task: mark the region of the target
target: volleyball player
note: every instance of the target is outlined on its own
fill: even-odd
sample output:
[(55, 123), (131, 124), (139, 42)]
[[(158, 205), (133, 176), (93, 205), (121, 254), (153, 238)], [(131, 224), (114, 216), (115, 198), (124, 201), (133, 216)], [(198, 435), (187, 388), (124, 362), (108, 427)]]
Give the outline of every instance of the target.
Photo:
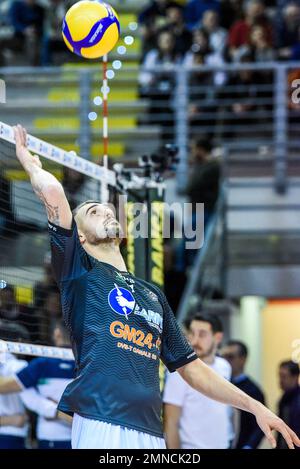
[(272, 446), (276, 445), (272, 430), (280, 431), (290, 448), (300, 444), (299, 438), (286, 424), (260, 403), (254, 400), (217, 374), (199, 359), (182, 334), (163, 293), (156, 286), (129, 274), (119, 249), (121, 228), (112, 211), (109, 207), (96, 201), (89, 201), (81, 205), (72, 214), (62, 186), (53, 175), (43, 169), (38, 157), (31, 155), (26, 146), (26, 130), (17, 125), (15, 132), (17, 157), (30, 178), (33, 189), (44, 204), (48, 215), (53, 267), (60, 290), (64, 318), (71, 334), (77, 370), (75, 381), (68, 385), (58, 406), (59, 410), (73, 415), (72, 448), (165, 448), (161, 420), (161, 400), (159, 386), (158, 366), (160, 358), (171, 372), (177, 370), (185, 381), (195, 389), (211, 398), (254, 414), (260, 427), (266, 435)]

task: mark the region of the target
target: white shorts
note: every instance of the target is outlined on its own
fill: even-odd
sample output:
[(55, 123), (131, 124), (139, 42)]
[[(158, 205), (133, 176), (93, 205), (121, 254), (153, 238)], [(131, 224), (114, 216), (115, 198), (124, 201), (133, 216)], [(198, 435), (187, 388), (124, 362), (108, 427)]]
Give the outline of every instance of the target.
[(167, 449), (163, 438), (156, 437), (149, 434), (117, 425), (87, 418), (82, 417), (77, 414), (74, 414), (72, 426), (72, 449)]

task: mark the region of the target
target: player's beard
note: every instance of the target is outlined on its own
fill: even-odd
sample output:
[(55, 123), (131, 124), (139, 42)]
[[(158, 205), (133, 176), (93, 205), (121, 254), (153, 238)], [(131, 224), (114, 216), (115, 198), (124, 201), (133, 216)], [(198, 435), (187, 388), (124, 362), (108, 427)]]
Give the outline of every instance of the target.
[(103, 223), (99, 224), (96, 228), (95, 232), (86, 232), (86, 238), (87, 242), (91, 245), (96, 246), (104, 244), (108, 244), (116, 241), (121, 242), (123, 232), (121, 226), (117, 220), (112, 220), (107, 223), (103, 225)]

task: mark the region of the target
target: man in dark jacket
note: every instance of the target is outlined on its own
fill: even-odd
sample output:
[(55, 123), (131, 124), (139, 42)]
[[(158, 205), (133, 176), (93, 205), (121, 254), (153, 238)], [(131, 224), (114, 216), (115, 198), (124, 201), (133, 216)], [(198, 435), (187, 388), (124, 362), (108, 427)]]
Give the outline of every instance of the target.
[[(245, 344), (236, 340), (230, 340), (223, 349), (222, 354), (223, 357), (228, 360), (232, 368), (232, 382), (239, 388), (257, 400), (263, 403), (265, 402), (264, 395), (262, 391), (252, 379), (246, 375), (244, 371), (248, 354), (248, 350)], [(251, 414), (243, 411), (237, 411), (234, 421), (235, 425), (235, 437), (231, 447), (237, 449), (256, 449), (263, 438), (263, 434)]]
[[(279, 416), (295, 431), (299, 434), (300, 432), (300, 397), (299, 374), (299, 365), (292, 361), (283, 361), (279, 367), (279, 383), (281, 388), (284, 392), (278, 404)], [(277, 449), (287, 449), (287, 446), (279, 434), (277, 440)]]

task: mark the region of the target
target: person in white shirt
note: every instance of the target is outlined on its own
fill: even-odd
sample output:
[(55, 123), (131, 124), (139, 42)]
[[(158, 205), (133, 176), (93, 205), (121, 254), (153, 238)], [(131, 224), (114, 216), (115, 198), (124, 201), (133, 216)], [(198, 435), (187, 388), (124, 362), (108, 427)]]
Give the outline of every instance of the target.
[[(164, 394), (164, 424), (166, 441), (168, 449), (222, 449), (229, 448), (232, 437), (232, 431), (230, 407), (215, 401), (194, 390), (190, 385), (185, 382), (179, 374), (176, 372), (167, 376)], [(186, 324), (188, 337), (199, 358), (224, 378), (230, 380), (231, 374), (231, 368), (228, 362), (223, 358), (216, 356), (217, 349), (222, 340), (223, 334), (223, 327), (219, 318), (213, 314), (205, 313), (196, 313)]]
[[(19, 393), (15, 392), (4, 395), (0, 395), (0, 449), (25, 449), (25, 444), (28, 431), (27, 418), (25, 408)], [(8, 353), (0, 353), (0, 377), (7, 377), (19, 372), (27, 366), (27, 362), (25, 360), (21, 360)]]

